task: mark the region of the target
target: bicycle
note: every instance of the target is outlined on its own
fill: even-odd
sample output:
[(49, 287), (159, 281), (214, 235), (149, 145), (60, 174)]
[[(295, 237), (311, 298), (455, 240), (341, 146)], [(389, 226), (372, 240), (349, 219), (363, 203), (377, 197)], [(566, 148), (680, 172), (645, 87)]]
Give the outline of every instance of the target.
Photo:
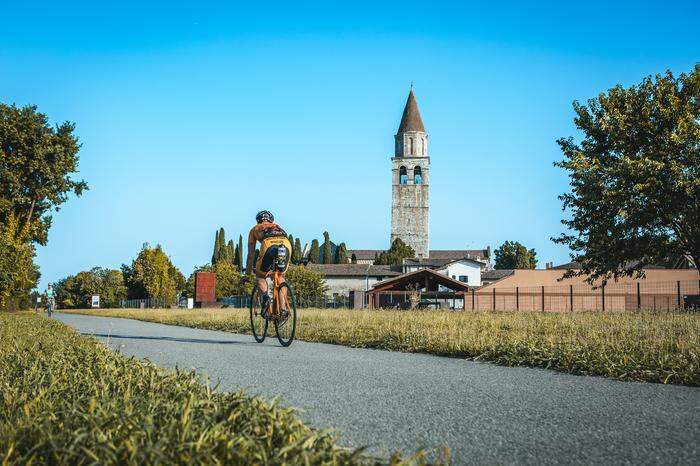
[[(262, 314), (262, 293), (256, 282), (252, 291), (249, 309), (252, 332), (256, 342), (262, 343), (267, 335), (268, 325), (271, 320), (274, 324), (275, 332), (278, 340), (283, 347), (288, 347), (293, 341), (296, 328), (296, 301), (293, 287), (287, 282), (282, 282), (282, 275), (286, 268), (288, 257), (286, 248), (279, 248), (277, 257), (272, 271), (265, 273), (265, 278), (268, 282), (268, 294), (271, 288), (269, 278), (272, 282), (271, 297), (268, 301), (267, 319)], [(283, 317), (280, 311), (280, 297), (282, 288), (286, 288), (287, 315)]]
[(47, 297), (47, 302), (46, 309), (48, 317), (50, 318), (54, 309), (54, 298), (49, 297), (48, 299)]

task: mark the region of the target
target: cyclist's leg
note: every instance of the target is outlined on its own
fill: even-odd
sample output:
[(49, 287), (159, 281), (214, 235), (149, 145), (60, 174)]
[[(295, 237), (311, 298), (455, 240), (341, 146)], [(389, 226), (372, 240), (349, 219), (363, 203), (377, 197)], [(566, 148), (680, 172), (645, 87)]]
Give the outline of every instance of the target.
[[(286, 311), (287, 309), (287, 287), (286, 286), (280, 288), (280, 310), (282, 311)], [(285, 276), (283, 274), (280, 280), (280, 285), (286, 282)]]

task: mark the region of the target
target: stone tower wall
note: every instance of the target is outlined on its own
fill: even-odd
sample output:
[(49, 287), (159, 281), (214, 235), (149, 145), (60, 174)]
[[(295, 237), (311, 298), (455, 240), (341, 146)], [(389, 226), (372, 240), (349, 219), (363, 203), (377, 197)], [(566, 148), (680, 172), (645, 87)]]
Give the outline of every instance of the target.
[[(419, 258), (427, 258), (429, 254), (429, 182), (430, 178), (429, 167), (430, 157), (392, 157), (392, 208), (391, 239), (392, 243), (396, 238), (401, 238), (405, 243), (412, 247)], [(422, 184), (414, 184), (414, 170), (416, 166), (421, 168)], [(407, 184), (400, 184), (400, 170), (402, 166), (406, 167), (407, 177)]]

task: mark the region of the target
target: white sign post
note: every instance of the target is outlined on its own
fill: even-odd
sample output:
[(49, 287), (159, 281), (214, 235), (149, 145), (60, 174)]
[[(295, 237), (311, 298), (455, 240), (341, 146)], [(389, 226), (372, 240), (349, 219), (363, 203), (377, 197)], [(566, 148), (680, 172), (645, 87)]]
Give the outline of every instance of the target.
[(94, 308), (99, 308), (100, 306), (100, 299), (99, 295), (92, 295), (91, 300), (91, 307)]

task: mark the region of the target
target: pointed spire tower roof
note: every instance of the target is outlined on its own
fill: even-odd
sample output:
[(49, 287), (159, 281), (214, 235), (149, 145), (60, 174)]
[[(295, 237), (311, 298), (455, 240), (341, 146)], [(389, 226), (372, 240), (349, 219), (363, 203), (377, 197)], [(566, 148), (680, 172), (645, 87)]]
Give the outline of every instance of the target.
[(425, 132), (424, 126), (420, 114), (413, 91), (411, 87), (405, 106), (399, 128), (397, 134), (412, 131), (421, 132)]

